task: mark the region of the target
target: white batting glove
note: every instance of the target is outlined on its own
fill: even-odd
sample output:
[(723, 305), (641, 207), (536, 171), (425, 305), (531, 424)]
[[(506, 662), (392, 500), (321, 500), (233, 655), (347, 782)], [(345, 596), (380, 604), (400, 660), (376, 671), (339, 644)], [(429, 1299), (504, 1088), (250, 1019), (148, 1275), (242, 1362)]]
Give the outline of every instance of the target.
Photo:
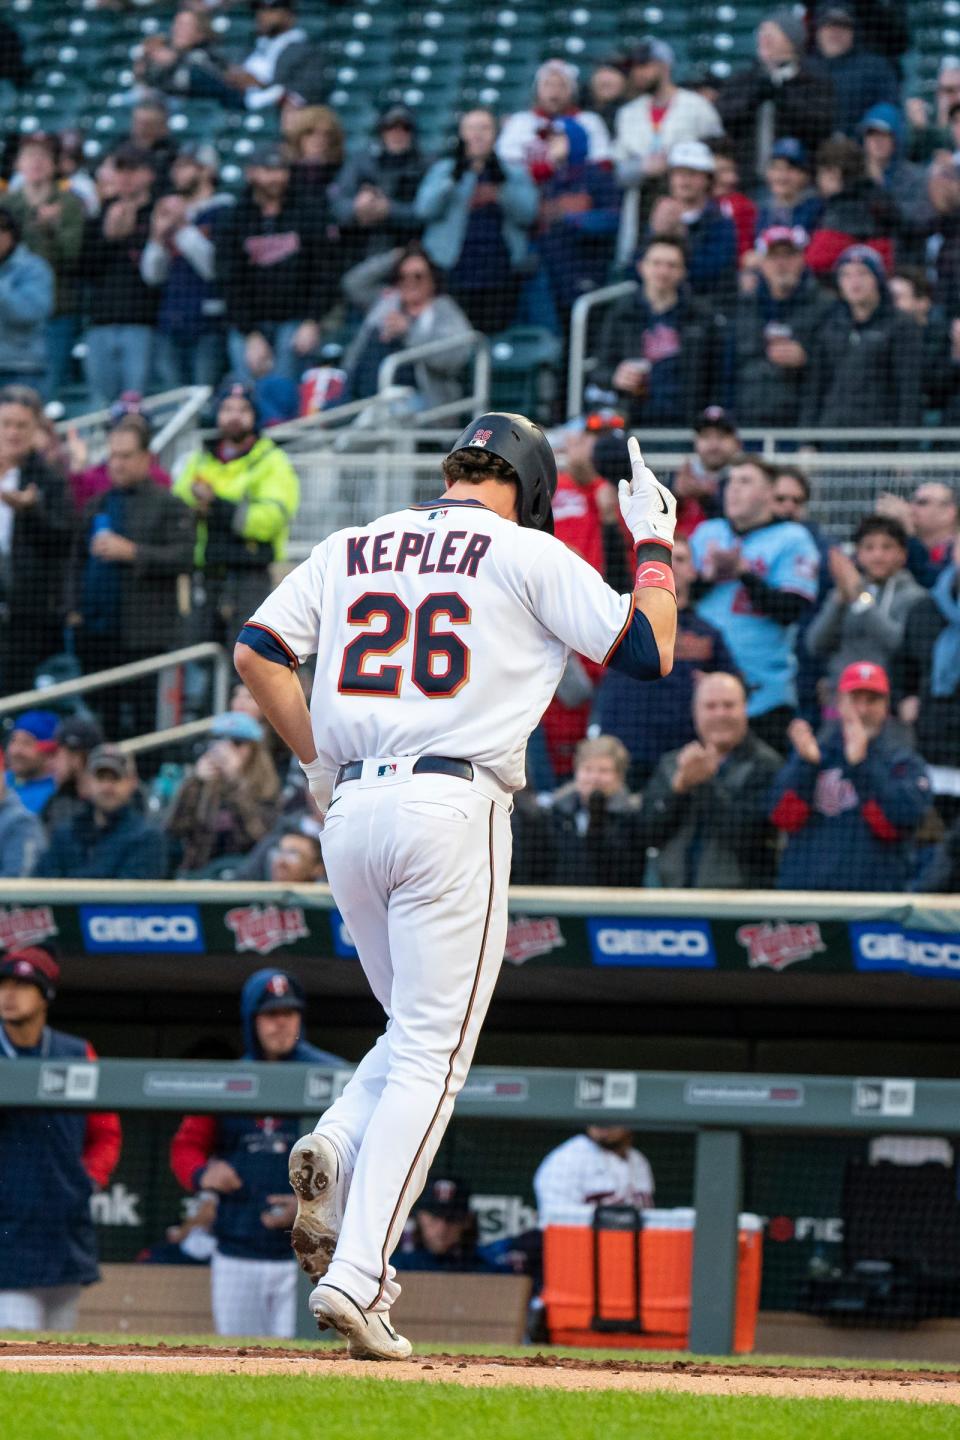
[(632, 480), (621, 479), (618, 488), (619, 503), (624, 520), (631, 532), (635, 545), (652, 542), (662, 544), (672, 551), (676, 521), (677, 500), (669, 489), (660, 483), (644, 461), (638, 441), (630, 436), (628, 444), (632, 473)]
[(326, 811), (330, 802), (332, 790), (330, 771), (319, 758), (311, 762), (298, 761), (306, 778), (309, 790), (322, 816)]

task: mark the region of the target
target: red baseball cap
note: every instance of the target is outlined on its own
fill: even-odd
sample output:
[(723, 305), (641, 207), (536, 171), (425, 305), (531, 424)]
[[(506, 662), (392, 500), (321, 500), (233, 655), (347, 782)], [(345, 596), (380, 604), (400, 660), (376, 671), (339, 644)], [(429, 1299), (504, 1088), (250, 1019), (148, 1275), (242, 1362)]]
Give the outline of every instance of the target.
[(837, 688), (838, 694), (849, 693), (862, 690), (889, 697), (890, 691), (889, 677), (883, 667), (872, 662), (854, 662), (845, 667), (841, 674)]
[(9, 951), (0, 958), (0, 979), (12, 978), (30, 982), (36, 985), (48, 1001), (53, 1000), (60, 975), (60, 968), (56, 961), (47, 951), (36, 946), (31, 946)]
[(758, 238), (756, 248), (761, 255), (766, 255), (773, 246), (786, 246), (795, 250), (805, 252), (810, 242), (810, 237), (801, 226), (773, 225), (764, 230)]

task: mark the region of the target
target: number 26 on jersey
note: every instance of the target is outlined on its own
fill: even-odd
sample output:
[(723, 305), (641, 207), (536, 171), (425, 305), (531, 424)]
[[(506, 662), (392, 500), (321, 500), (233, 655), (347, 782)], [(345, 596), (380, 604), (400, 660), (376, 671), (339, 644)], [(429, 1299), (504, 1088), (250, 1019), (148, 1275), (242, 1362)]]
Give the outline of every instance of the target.
[(413, 613), (395, 593), (368, 593), (355, 600), (346, 613), (348, 625), (366, 628), (344, 648), (338, 686), (339, 694), (397, 698), (401, 694), (405, 665), (381, 663), (405, 646), (414, 630), (409, 670), (411, 682), (428, 698), (448, 698), (457, 694), (469, 680), (470, 650), (455, 630), (437, 627), (438, 623), (461, 627), (470, 623), (471, 609), (459, 594), (450, 592), (429, 595)]

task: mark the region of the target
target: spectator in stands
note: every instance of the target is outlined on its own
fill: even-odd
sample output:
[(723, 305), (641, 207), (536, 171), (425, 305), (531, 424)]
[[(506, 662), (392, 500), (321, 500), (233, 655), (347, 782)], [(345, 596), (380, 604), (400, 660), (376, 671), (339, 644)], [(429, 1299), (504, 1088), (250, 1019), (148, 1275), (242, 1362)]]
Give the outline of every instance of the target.
[(825, 143), (816, 154), (817, 186), (823, 202), (823, 208), (808, 251), (807, 263), (817, 276), (826, 280), (844, 251), (854, 244), (869, 245), (881, 255), (886, 267), (892, 269), (894, 242), (898, 228), (898, 211), (891, 198), (867, 175), (865, 154), (856, 141), (843, 137), (838, 137)]
[(40, 401), (36, 391), (19, 384), (0, 390), (0, 594), (4, 603), (0, 617), (0, 693), (9, 694), (31, 689), (37, 666), (62, 649), (63, 627), (64, 571), (72, 524), (61, 474), (43, 461), (38, 452)]
[(540, 1227), (544, 1228), (553, 1224), (590, 1226), (597, 1206), (629, 1205), (641, 1210), (652, 1208), (654, 1200), (654, 1178), (649, 1160), (633, 1146), (633, 1134), (628, 1127), (589, 1125), (585, 1132), (572, 1137), (548, 1153), (534, 1174), (533, 1181)]
[(104, 743), (104, 733), (94, 716), (81, 713), (65, 717), (59, 722), (53, 736), (56, 746), (50, 764), (50, 773), (55, 782), (55, 787), (39, 814), (48, 835), (58, 828), (72, 823), (87, 804), (86, 799), (81, 792), (82, 779), (87, 767), (89, 755)]
[(692, 297), (687, 286), (686, 248), (676, 236), (651, 236), (635, 263), (639, 282), (635, 293), (614, 302), (605, 312), (597, 347), (597, 363), (590, 381), (625, 407), (629, 427), (684, 425), (709, 403), (718, 385), (721, 334), (716, 315), (704, 301)]
[(168, 872), (168, 846), (164, 833), (146, 820), (133, 801), (139, 784), (134, 759), (117, 745), (103, 744), (90, 753), (82, 784), (86, 803), (70, 822), (54, 830), (48, 847), (37, 863), (35, 875), (51, 879), (165, 880)]
[(224, 302), (215, 280), (214, 229), (225, 208), (235, 203), (229, 194), (217, 191), (218, 157), (214, 145), (189, 143), (179, 148), (170, 170), (171, 193), (161, 196), (154, 207), (150, 218), (149, 238), (140, 258), (140, 271), (143, 282), (159, 291), (154, 360), (157, 375), (163, 389), (189, 385), (217, 386), (225, 370)]
[(732, 889), (764, 888), (772, 884), (776, 865), (776, 836), (767, 819), (769, 788), (782, 763), (778, 754), (749, 731), (746, 690), (738, 676), (717, 671), (700, 679), (693, 693), (693, 716), (696, 738), (664, 754), (643, 795), (644, 842), (659, 852), (656, 865), (658, 883), (663, 886)]
[(528, 233), (538, 214), (538, 192), (525, 167), (504, 164), (495, 152), (498, 121), (489, 109), (472, 109), (459, 119), (456, 154), (437, 160), (426, 173), (415, 196), (414, 211), (424, 226), (423, 247), (432, 262), (444, 271), (450, 293), (475, 328), (492, 335), (512, 324), (529, 249)]
[(40, 815), (55, 791), (57, 783), (54, 774), (54, 757), (57, 747), (56, 734), (59, 718), (54, 711), (36, 709), (24, 712), (14, 718), (6, 747), (6, 784), (18, 797), (31, 814)]
[(773, 144), (765, 170), (766, 192), (760, 197), (756, 221), (756, 237), (774, 226), (799, 227), (811, 235), (816, 228), (824, 204), (811, 182), (812, 168), (807, 150), (801, 142), (793, 137), (783, 137)]
[(800, 416), (807, 371), (817, 335), (831, 307), (807, 267), (805, 258), (809, 237), (802, 229), (776, 226), (765, 231), (757, 240), (758, 278), (754, 293), (741, 295), (737, 305), (735, 339), (737, 400), (739, 417), (745, 425), (797, 426)]
[(896, 310), (889, 297), (882, 258), (868, 245), (854, 245), (844, 250), (834, 268), (840, 297), (824, 320), (811, 346), (799, 424), (838, 428), (849, 427), (854, 417), (859, 427), (916, 426), (920, 423), (920, 371), (923, 336), (914, 319)]
[(671, 78), (674, 56), (671, 47), (657, 39), (645, 38), (629, 54), (631, 88), (636, 97), (622, 107), (616, 117), (614, 152), (618, 178), (622, 187), (638, 186), (666, 175), (667, 157), (673, 146), (690, 141), (704, 141), (722, 133), (723, 127), (714, 105), (692, 90), (678, 87)]
[(347, 399), (367, 398), (377, 394), (379, 366), (387, 356), (433, 341), (448, 340), (456, 343), (449, 350), (417, 361), (398, 370), (395, 384), (410, 387), (405, 400), (396, 402), (399, 409), (408, 413), (457, 400), (463, 393), (463, 373), (471, 355), (471, 327), (465, 314), (451, 297), (443, 293), (443, 276), (418, 243), (413, 242), (400, 251), (376, 256), (355, 269), (345, 278), (345, 289), (353, 304), (366, 313), (360, 328), (345, 351), (342, 363), (347, 375), (345, 393)]
[(361, 261), (407, 244), (420, 234), (422, 222), (415, 208), (416, 195), (427, 169), (427, 162), (419, 150), (413, 113), (404, 105), (391, 105), (381, 114), (377, 128), (377, 140), (350, 158), (332, 184), (329, 192), (333, 216), (340, 228), (348, 263)]
[[(76, 531), (67, 582), (67, 605), (77, 653), (85, 673), (126, 665), (179, 647), (182, 625), (178, 602), (178, 580), (191, 569), (193, 533), (190, 511), (169, 490), (151, 479), (151, 457), (140, 416), (121, 419), (108, 437), (110, 488), (87, 502)], [(142, 734), (155, 729), (157, 678), (156, 674), (98, 691), (93, 698), (107, 735)]]
[(599, 162), (610, 159), (610, 143), (607, 127), (599, 115), (580, 108), (577, 102), (579, 76), (577, 67), (557, 57), (542, 62), (535, 73), (532, 109), (511, 114), (504, 123), (496, 146), (502, 163), (526, 166), (538, 184), (549, 176), (553, 167), (546, 153), (545, 142), (556, 120), (566, 117), (576, 118), (588, 135), (588, 160)]
[(169, 128), (169, 115), (166, 103), (162, 95), (152, 92), (141, 97), (131, 111), (130, 129), (127, 143), (134, 148), (142, 151), (149, 155), (154, 172), (154, 185), (160, 189), (167, 188), (170, 168), (177, 150), (177, 144)]
[(42, 384), (43, 394), (48, 400), (58, 398), (69, 376), (71, 353), (77, 338), (79, 324), (76, 267), (84, 237), (85, 209), (79, 197), (57, 183), (57, 144), (55, 138), (46, 136), (28, 136), (22, 139), (17, 152), (16, 173), (22, 183), (4, 197), (4, 205), (22, 226), (22, 239), (27, 248), (44, 259), (53, 273), (55, 285), (53, 313), (46, 322), (46, 369)]
[(897, 74), (887, 59), (862, 47), (858, 42), (855, 17), (849, 5), (827, 5), (819, 10), (816, 17), (815, 48), (810, 64), (814, 71), (831, 82), (834, 96), (833, 129), (853, 137), (860, 121), (871, 108), (882, 101), (896, 106), (898, 95)]
[(629, 463), (622, 417), (610, 410), (588, 413), (580, 427), (571, 426), (566, 434), (564, 464), (560, 471), (553, 503), (554, 534), (602, 574), (615, 589), (628, 590), (632, 587), (633, 549), (632, 537), (624, 534), (615, 485), (609, 476), (623, 473), (623, 462)]
[(715, 162), (713, 194), (723, 215), (732, 221), (736, 233), (738, 263), (752, 248), (756, 231), (757, 206), (752, 198), (742, 192), (734, 147), (727, 137), (722, 136), (709, 140), (708, 145)]
[(731, 462), (742, 450), (736, 422), (730, 412), (717, 405), (709, 405), (698, 416), (694, 426), (694, 453), (686, 458), (676, 473), (673, 489), (678, 500), (677, 533), (688, 537), (703, 520), (721, 514), (723, 493)]
[[(0, 1111), (0, 1330), (76, 1330), (78, 1303), (82, 1287), (98, 1281), (96, 1234), (89, 1207), (92, 1194), (107, 1185), (119, 1159), (122, 1140), (119, 1116), (110, 1112), (86, 1113), (72, 1106), (69, 1110), (18, 1108), (6, 1105)], [(0, 960), (0, 1058), (13, 1061), (39, 1058), (61, 1064), (97, 1060), (96, 1052), (87, 1040), (51, 1028), (46, 1021), (59, 979), (59, 965), (46, 948), (34, 946), (9, 949)]]
[(735, 225), (722, 211), (712, 192), (716, 161), (708, 146), (704, 142), (692, 141), (673, 146), (668, 156), (668, 193), (655, 202), (650, 216), (649, 235), (674, 237), (682, 241), (687, 252), (687, 279), (694, 295), (714, 302), (721, 308), (731, 306), (736, 292), (737, 242)]
[(587, 84), (587, 95), (590, 109), (602, 118), (611, 139), (615, 136), (617, 115), (629, 98), (628, 92), (627, 75), (630, 63), (625, 55), (614, 53), (599, 61), (590, 73)]
[(391, 1261), (396, 1269), (404, 1271), (424, 1271), (453, 1274), (488, 1273), (511, 1267), (499, 1264), (501, 1245), (479, 1246), (477, 1217), (470, 1204), (470, 1192), (460, 1179), (439, 1177), (429, 1182), (414, 1211), (411, 1220)]
[(953, 822), (960, 813), (960, 644), (960, 603), (958, 599), (958, 576), (960, 572), (960, 544), (955, 539), (948, 552), (948, 560), (929, 593), (918, 601), (907, 616), (902, 641), (893, 668), (894, 689), (898, 699), (898, 716), (902, 723), (912, 728), (918, 747), (930, 766), (931, 783), (938, 810), (947, 824)]
[(180, 849), (179, 875), (212, 876), (248, 852), (268, 833), (278, 814), (279, 778), (264, 741), (263, 727), (249, 716), (234, 711), (217, 716), (210, 730), (211, 741), (176, 794), (166, 822), (167, 832)]
[(811, 498), (811, 485), (808, 475), (799, 465), (781, 461), (775, 465), (776, 473), (774, 485), (774, 518), (778, 520), (794, 521), (805, 526), (813, 537), (819, 549), (821, 558), (819, 600), (824, 600), (828, 592), (830, 581), (828, 558), (831, 547), (830, 542), (822, 528), (808, 517)]
[[(108, 457), (93, 467), (89, 463), (89, 446), (73, 425), (68, 431), (67, 446), (68, 479), (71, 498), (76, 511), (81, 514), (91, 500), (111, 488), (112, 482)], [(149, 449), (153, 431), (146, 416), (135, 409), (123, 407), (115, 423), (135, 424), (139, 427), (144, 448)], [(172, 482), (169, 473), (157, 463), (151, 451), (149, 477), (153, 483), (169, 489)]]
[(283, 135), (293, 152), (290, 189), (293, 200), (313, 206), (322, 222), (328, 227), (328, 238), (336, 239), (338, 235), (333, 219), (328, 191), (331, 184), (340, 172), (344, 162), (345, 137), (343, 127), (335, 111), (324, 105), (287, 107), (282, 118)]
[[(528, 303), (534, 318), (548, 329), (567, 333), (572, 304), (583, 294), (604, 284), (613, 258), (614, 242), (619, 220), (619, 192), (608, 164), (588, 160), (588, 135), (578, 119), (568, 116), (556, 120), (545, 142), (551, 173), (540, 184), (539, 224), (535, 244), (540, 266), (527, 286)], [(538, 284), (537, 302), (532, 304), (530, 290)]]
[(267, 877), (271, 883), (284, 885), (320, 883), (326, 879), (319, 837), (300, 828), (288, 830), (283, 834), (271, 855)]
[(725, 130), (737, 147), (739, 171), (748, 190), (764, 169), (776, 139), (794, 137), (809, 151), (815, 151), (833, 130), (834, 95), (831, 80), (816, 73), (803, 56), (806, 38), (803, 18), (787, 5), (775, 9), (757, 28), (756, 61), (747, 69), (734, 73), (722, 88), (717, 107)]
[(149, 238), (155, 168), (151, 154), (126, 142), (111, 157), (117, 197), (106, 201), (99, 217), (87, 220), (79, 267), (85, 281), (89, 327), (86, 333), (85, 375), (94, 408), (108, 408), (123, 391), (147, 392), (151, 366), (153, 331), (157, 311), (158, 293), (142, 281), (139, 259)]
[(888, 282), (891, 298), (897, 310), (912, 317), (920, 327), (922, 334), (922, 363), (921, 367), (922, 401), (924, 410), (940, 410), (942, 423), (947, 426), (954, 426), (960, 410), (960, 325), (955, 321), (949, 324), (942, 307), (934, 302), (933, 287), (924, 269), (918, 266), (900, 266)]
[(807, 722), (799, 718), (790, 725), (789, 738), (794, 751), (780, 772), (774, 788), (771, 820), (788, 837), (780, 868), (778, 887), (791, 890), (900, 892), (908, 888), (911, 866), (911, 836), (931, 802), (930, 784), (922, 760), (898, 740), (889, 724), (890, 686), (886, 670), (870, 662), (856, 662), (842, 672), (838, 685), (839, 722), (818, 739)]
[(625, 746), (612, 736), (601, 736), (581, 741), (575, 752), (573, 781), (554, 792), (540, 817), (530, 817), (528, 822), (549, 858), (550, 883), (556, 885), (642, 885), (645, 854), (639, 842), (640, 807), (625, 785), (629, 756)]
[(877, 512), (894, 518), (901, 524), (908, 536), (908, 568), (921, 585), (928, 589), (932, 588), (940, 574), (949, 563), (960, 526), (957, 497), (950, 485), (939, 481), (928, 481), (918, 486), (909, 502), (894, 494), (882, 493), (875, 502)]
[(0, 878), (7, 879), (23, 878), (32, 874), (38, 858), (46, 843), (46, 835), (40, 819), (28, 809), (16, 791), (8, 787), (5, 774), (0, 770)]
[(924, 592), (907, 568), (907, 536), (899, 522), (880, 513), (863, 517), (854, 535), (855, 560), (839, 547), (831, 549), (828, 564), (835, 586), (805, 633), (806, 645), (813, 655), (828, 661), (827, 676), (832, 689), (842, 671), (855, 661), (870, 661), (888, 671), (902, 640), (907, 616)]
[(793, 649), (795, 627), (816, 600), (819, 559), (816, 543), (804, 525), (774, 520), (774, 469), (756, 456), (741, 455), (733, 462), (724, 492), (724, 517), (705, 521), (691, 536), (691, 550), (700, 580), (699, 613), (722, 631), (737, 668), (746, 683), (751, 727), (756, 736), (776, 750), (783, 751), (786, 729), (796, 710), (796, 661)]
[[(293, 1337), (296, 1327), (297, 1264), (291, 1257), (290, 1231), (297, 1207), (287, 1177), (287, 1156), (301, 1129), (298, 1116), (257, 1116), (221, 1112), (216, 1115), (187, 1115), (171, 1141), (170, 1164), (177, 1181), (192, 1195), (204, 1190), (219, 1196), (213, 1228), (218, 1244), (211, 1261), (211, 1296), (217, 1334)], [(241, 999), (245, 1062), (294, 1063), (343, 1067), (345, 1061), (310, 1044), (304, 1037), (305, 990), (296, 975), (271, 967), (254, 972), (244, 983)]]
[(874, 106), (865, 114), (858, 128), (864, 150), (867, 179), (886, 193), (897, 210), (896, 251), (898, 263), (922, 263), (926, 239), (935, 225), (936, 213), (928, 197), (927, 177), (922, 169), (904, 158), (902, 152), (904, 125), (901, 111), (894, 104), (882, 103)]
[(58, 150), (57, 172), (61, 187), (76, 195), (83, 203), (86, 216), (90, 218), (99, 212), (100, 202), (95, 182), (85, 165), (83, 132), (69, 126), (57, 134)]
[(928, 245), (927, 265), (935, 276), (937, 299), (951, 319), (960, 313), (960, 168), (953, 157), (937, 156), (927, 171), (928, 198), (936, 217)]
[(269, 438), (261, 435), (255, 402), (248, 387), (232, 384), (223, 391), (217, 409), (217, 432), (214, 440), (188, 457), (174, 487), (174, 494), (197, 514), (195, 565), (202, 580), (203, 600), (194, 616), (196, 636), (228, 645), (271, 588), (269, 565), (285, 559), (289, 528), (299, 507), (299, 480), (285, 453)]
[(248, 345), (259, 338), (266, 339), (274, 351), (279, 374), (296, 381), (319, 342), (318, 322), (333, 302), (341, 265), (333, 247), (328, 246), (313, 206), (294, 200), (290, 193), (291, 163), (283, 146), (268, 141), (258, 144), (247, 159), (247, 188), (236, 205), (223, 210), (214, 231), (215, 272), (224, 298), (229, 325), (228, 347), (233, 376), (249, 383)]
[(172, 21), (169, 36), (157, 33), (144, 36), (142, 43), (142, 56), (134, 62), (134, 74), (140, 82), (154, 91), (184, 99), (211, 99), (220, 101), (226, 108), (243, 108), (242, 93), (227, 81), (227, 61), (216, 48), (212, 16), (201, 8), (193, 6), (178, 10)]
[(46, 260), (34, 252), (24, 243), (21, 222), (12, 208), (0, 205), (0, 385), (38, 385), (43, 382), (47, 369), (47, 328), (54, 309), (54, 274)]
[(694, 689), (700, 677), (715, 672), (729, 672), (735, 668), (721, 631), (697, 614), (689, 600), (695, 576), (688, 540), (678, 537), (674, 544), (673, 567), (677, 595), (678, 623), (672, 672), (656, 685), (638, 685), (619, 671), (607, 668), (600, 681), (591, 716), (591, 729), (616, 738), (624, 744), (631, 756), (626, 780), (632, 792), (641, 790), (666, 751), (681, 747), (694, 740), (693, 707)]
[(286, 95), (295, 94), (307, 105), (323, 101), (323, 52), (296, 22), (297, 0), (254, 0), (253, 7), (257, 38), (254, 48), (240, 66), (229, 69), (226, 80), (242, 95), (246, 108), (257, 111), (278, 105)]
[(908, 98), (905, 103), (906, 116), (910, 126), (905, 146), (907, 158), (915, 163), (928, 163), (938, 150), (946, 150), (952, 153), (955, 148), (950, 135), (950, 111), (960, 100), (960, 63), (953, 55), (941, 59), (937, 81), (934, 125), (926, 101), (918, 97)]

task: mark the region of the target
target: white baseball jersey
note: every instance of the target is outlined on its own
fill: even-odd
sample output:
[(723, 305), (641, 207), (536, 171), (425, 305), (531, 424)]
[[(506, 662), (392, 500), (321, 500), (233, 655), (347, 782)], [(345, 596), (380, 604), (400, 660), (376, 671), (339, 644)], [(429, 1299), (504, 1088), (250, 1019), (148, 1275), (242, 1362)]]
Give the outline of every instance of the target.
[[(491, 770), (510, 790), (523, 787), (525, 743), (552, 698), (571, 649), (604, 664), (632, 626), (634, 599), (616, 594), (589, 565), (554, 537), (505, 520), (475, 500), (443, 500), (386, 515), (367, 527), (342, 530), (328, 537), (263, 603), (248, 623), (271, 633), (297, 662), (317, 653), (311, 715), (318, 754), (333, 775), (339, 765), (355, 759), (430, 753), (471, 760)], [(651, 660), (641, 673), (649, 679), (660, 673)]]
[(545, 1157), (535, 1174), (533, 1182), (540, 1225), (557, 1224), (578, 1225), (591, 1224), (596, 1205), (631, 1205), (641, 1209), (653, 1206), (654, 1180), (652, 1170), (645, 1156), (632, 1146), (625, 1156), (601, 1146), (585, 1134), (580, 1134), (563, 1143)]

